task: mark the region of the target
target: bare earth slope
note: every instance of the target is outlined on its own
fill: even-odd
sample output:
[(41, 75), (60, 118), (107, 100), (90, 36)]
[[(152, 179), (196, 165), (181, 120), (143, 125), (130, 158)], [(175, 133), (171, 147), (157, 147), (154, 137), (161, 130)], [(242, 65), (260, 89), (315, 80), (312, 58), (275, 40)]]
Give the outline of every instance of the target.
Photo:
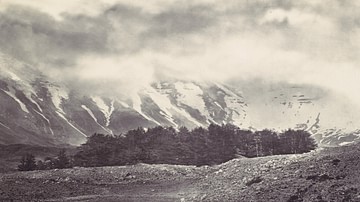
[(291, 155), (267, 157), (252, 159), (235, 159), (219, 166), (219, 170), (209, 175), (208, 179), (202, 179), (198, 184), (203, 192), (203, 196), (199, 196), (191, 200), (202, 201), (307, 201), (312, 202), (317, 201), (321, 202), (328, 201), (360, 201), (360, 147), (329, 148), (324, 150), (302, 155)]
[(302, 155), (287, 155), (248, 159), (244, 158), (232, 160), (221, 165), (211, 167), (205, 166), (201, 167), (168, 165), (152, 165), (140, 164), (132, 166), (92, 168), (77, 168), (61, 170), (22, 172), (4, 174), (0, 175), (0, 201), (138, 201), (269, 201), (360, 201), (360, 147), (356, 145), (346, 147), (330, 148)]

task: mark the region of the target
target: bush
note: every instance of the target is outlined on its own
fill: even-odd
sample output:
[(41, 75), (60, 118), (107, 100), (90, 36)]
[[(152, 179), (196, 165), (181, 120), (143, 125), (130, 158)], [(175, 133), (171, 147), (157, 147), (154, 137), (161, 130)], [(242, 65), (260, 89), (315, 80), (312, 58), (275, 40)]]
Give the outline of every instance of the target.
[(21, 171), (41, 170), (58, 169), (71, 168), (72, 166), (71, 158), (66, 155), (66, 152), (63, 148), (58, 154), (55, 158), (47, 157), (43, 160), (45, 161), (39, 160), (36, 163), (34, 155), (30, 154), (27, 154), (22, 157), (18, 166), (18, 170)]
[(21, 157), (20, 164), (18, 166), (18, 170), (21, 171), (31, 171), (36, 169), (37, 168), (35, 159), (34, 155), (28, 153)]
[(55, 167), (59, 169), (69, 168), (72, 167), (71, 164), (69, 157), (66, 155), (66, 151), (63, 149), (64, 150), (60, 150), (59, 154), (57, 155), (55, 163)]

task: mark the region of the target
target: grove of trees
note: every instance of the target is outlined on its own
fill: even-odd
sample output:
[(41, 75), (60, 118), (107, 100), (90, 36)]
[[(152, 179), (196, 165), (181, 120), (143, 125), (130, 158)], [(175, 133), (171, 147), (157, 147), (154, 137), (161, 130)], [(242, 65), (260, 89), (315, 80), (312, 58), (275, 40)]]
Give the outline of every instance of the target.
[(58, 169), (69, 168), (73, 166), (93, 167), (98, 166), (130, 165), (138, 163), (161, 164), (196, 165), (198, 166), (219, 164), (240, 156), (251, 158), (265, 156), (283, 154), (296, 154), (308, 152), (318, 147), (308, 131), (289, 129), (281, 133), (266, 129), (258, 131), (245, 130), (231, 124), (221, 125), (210, 124), (207, 129), (200, 127), (190, 130), (185, 127), (181, 127), (178, 131), (171, 127), (166, 128), (159, 126), (147, 129), (140, 128), (128, 131), (125, 135), (113, 136), (101, 134), (95, 134), (87, 138), (87, 142), (78, 147), (75, 155), (71, 157), (67, 156), (65, 150), (61, 150), (55, 158), (48, 157), (43, 160), (35, 161), (35, 157), (31, 154), (27, 154), (23, 156), (17, 169), (23, 171), (33, 170)]
[(59, 169), (70, 168), (74, 165), (73, 164), (70, 157), (66, 155), (66, 150), (62, 149), (55, 158), (47, 157), (42, 161), (43, 160), (40, 160), (36, 161), (35, 156), (32, 154), (28, 153), (23, 156), (22, 157), (18, 166), (18, 170), (21, 171), (43, 170), (54, 169)]
[(296, 154), (308, 152), (318, 147), (308, 131), (289, 129), (281, 133), (279, 133), (269, 130), (253, 131), (240, 129), (239, 127), (230, 124), (224, 125), (218, 125), (212, 124), (207, 128), (198, 127), (192, 130), (182, 127), (178, 131), (171, 127), (165, 128), (160, 126), (146, 130), (142, 128), (128, 131), (125, 135), (113, 136), (101, 134), (95, 134), (88, 138), (87, 142), (80, 146), (77, 153), (73, 156), (75, 165), (87, 167), (100, 166), (127, 165), (139, 163), (160, 164), (205, 165), (212, 165), (222, 163), (239, 156), (250, 157), (256, 157), (283, 154)]

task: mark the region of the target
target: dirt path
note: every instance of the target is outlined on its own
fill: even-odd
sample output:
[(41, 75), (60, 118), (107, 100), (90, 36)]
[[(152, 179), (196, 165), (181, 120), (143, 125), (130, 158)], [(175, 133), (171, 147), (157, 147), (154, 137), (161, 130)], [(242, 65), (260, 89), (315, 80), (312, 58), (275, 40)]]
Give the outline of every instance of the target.
[[(197, 168), (193, 166), (159, 165), (151, 165), (139, 164), (141, 165), (110, 167), (88, 168), (78, 168), (59, 170), (36, 171), (26, 172), (19, 172), (4, 174), (0, 174), (0, 201), (87, 201), (158, 201), (184, 201), (184, 198), (198, 195), (199, 187), (195, 186), (196, 182), (203, 178), (207, 171), (202, 168)], [(209, 173), (212, 170), (208, 169)]]
[(194, 196), (198, 194), (198, 188), (194, 186), (194, 180), (186, 180), (184, 181), (172, 182), (168, 182), (159, 184), (155, 183), (151, 183), (139, 185), (135, 184), (116, 184), (102, 185), (96, 188), (103, 193), (97, 194), (91, 194), (81, 195), (69, 197), (62, 197), (54, 199), (49, 199), (44, 201), (54, 202), (61, 201), (85, 201), (92, 202), (104, 201), (108, 202), (117, 201), (131, 202), (140, 201), (152, 201), (156, 202), (179, 201), (184, 201), (184, 197)]
[(114, 201), (123, 201), (127, 202), (138, 201), (152, 201), (156, 202), (175, 201), (184, 201), (185, 197), (193, 195), (194, 196), (198, 194), (198, 188), (193, 186), (194, 183), (193, 180), (191, 180), (180, 182), (173, 182), (158, 184), (132, 185), (133, 184), (123, 185), (110, 185), (102, 188), (104, 193), (93, 195), (83, 195), (47, 200), (45, 201), (95, 201), (93, 202), (101, 201), (105, 201), (109, 202)]

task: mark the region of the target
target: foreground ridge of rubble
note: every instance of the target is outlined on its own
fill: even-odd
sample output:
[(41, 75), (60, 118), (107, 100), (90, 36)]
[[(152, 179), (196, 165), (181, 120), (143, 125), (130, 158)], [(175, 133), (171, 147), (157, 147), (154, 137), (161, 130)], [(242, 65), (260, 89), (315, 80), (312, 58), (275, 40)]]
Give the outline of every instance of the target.
[(78, 168), (59, 170), (54, 170), (23, 172), (0, 174), (0, 201), (133, 201), (290, 201), (356, 201), (360, 201), (360, 145), (324, 149), (305, 154), (272, 156), (257, 158), (237, 158), (220, 165), (196, 167), (192, 166), (139, 164), (130, 166), (123, 166), (88, 168)]

